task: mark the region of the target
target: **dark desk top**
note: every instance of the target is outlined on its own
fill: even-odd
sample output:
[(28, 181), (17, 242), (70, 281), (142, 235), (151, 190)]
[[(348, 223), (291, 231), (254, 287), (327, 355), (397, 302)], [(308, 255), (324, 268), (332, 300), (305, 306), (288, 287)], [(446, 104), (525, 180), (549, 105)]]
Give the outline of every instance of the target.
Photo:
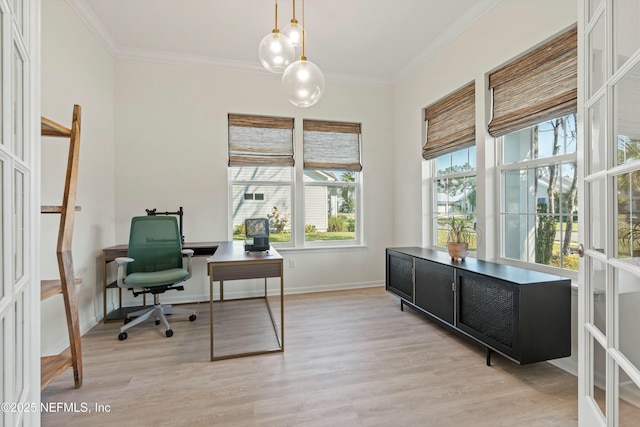
[(207, 263), (247, 262), (245, 261), (282, 261), (282, 256), (271, 246), (269, 252), (246, 252), (244, 249), (244, 241), (231, 241), (229, 242), (221, 242), (219, 246), (213, 255), (207, 259)]
[[(183, 249), (190, 249), (194, 250), (194, 256), (210, 256), (214, 254), (219, 246), (225, 242), (187, 242), (182, 245)], [(120, 244), (103, 249), (103, 254), (106, 262), (113, 261), (116, 257), (127, 256), (128, 244)]]

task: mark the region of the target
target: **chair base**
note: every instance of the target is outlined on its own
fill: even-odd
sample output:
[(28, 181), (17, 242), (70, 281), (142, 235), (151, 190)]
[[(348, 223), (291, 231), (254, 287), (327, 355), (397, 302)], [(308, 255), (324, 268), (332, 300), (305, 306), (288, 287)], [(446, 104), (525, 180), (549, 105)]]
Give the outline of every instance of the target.
[[(172, 336), (173, 332), (167, 320), (165, 315), (176, 314), (189, 314), (189, 320), (192, 321), (196, 320), (196, 314), (195, 310), (184, 309), (173, 307), (170, 305), (161, 305), (156, 295), (154, 295), (154, 303), (153, 307), (147, 308), (130, 313), (128, 313), (123, 326), (119, 330), (119, 340), (123, 340), (127, 338), (127, 330), (147, 320), (153, 316), (157, 324), (163, 323), (166, 329), (165, 334), (168, 338)], [(135, 317), (132, 321), (131, 319)]]

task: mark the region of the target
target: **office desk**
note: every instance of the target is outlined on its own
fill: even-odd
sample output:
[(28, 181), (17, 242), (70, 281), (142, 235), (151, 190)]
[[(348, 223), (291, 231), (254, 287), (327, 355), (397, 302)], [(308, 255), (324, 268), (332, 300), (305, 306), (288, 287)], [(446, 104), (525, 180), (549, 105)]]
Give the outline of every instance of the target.
[[(107, 284), (107, 273), (108, 265), (118, 257), (126, 257), (128, 252), (128, 244), (121, 244), (103, 249), (103, 322), (121, 321), (126, 318), (127, 313), (141, 309), (141, 306), (131, 307), (122, 307), (122, 288), (119, 288), (116, 281)], [(209, 257), (215, 253), (221, 242), (192, 242), (183, 244), (183, 249), (190, 249), (194, 250), (194, 256), (205, 256)], [(119, 294), (119, 307), (108, 313), (107, 312), (107, 289), (117, 289)], [(146, 299), (143, 295), (143, 304), (146, 305)]]
[[(268, 252), (258, 252), (248, 253), (244, 251), (243, 241), (225, 242), (220, 244), (213, 256), (207, 259), (210, 288), (210, 325), (211, 361), (274, 352), (284, 352), (284, 335), (283, 258), (272, 246)], [(219, 281), (222, 289), (224, 280), (256, 279), (254, 278), (264, 278), (265, 287), (264, 300), (267, 307), (273, 328), (279, 347), (263, 350), (231, 354), (220, 356), (214, 356), (214, 282)], [(280, 277), (280, 334), (278, 338), (278, 329), (267, 296), (267, 278)], [(220, 303), (224, 303), (222, 297)]]

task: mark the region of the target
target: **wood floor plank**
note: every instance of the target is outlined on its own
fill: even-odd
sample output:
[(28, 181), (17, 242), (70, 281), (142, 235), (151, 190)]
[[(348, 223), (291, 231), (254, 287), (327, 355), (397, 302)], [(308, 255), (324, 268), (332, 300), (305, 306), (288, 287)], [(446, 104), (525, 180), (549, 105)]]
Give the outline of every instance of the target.
[[(400, 311), (399, 300), (379, 288), (285, 296), (285, 352), (209, 362), (208, 304), (188, 305), (198, 310), (198, 319), (193, 323), (178, 315), (169, 318), (175, 336), (166, 339), (163, 329), (151, 321), (132, 329), (127, 340), (118, 342), (118, 323), (99, 324), (83, 337), (84, 367), (84, 386), (74, 390), (72, 375), (63, 374), (41, 393), (43, 402), (84, 402), (92, 409), (97, 405), (109, 405), (109, 413), (42, 413), (42, 426), (130, 425), (191, 426), (325, 426), (329, 425), (362, 426), (577, 426), (577, 378), (546, 362), (520, 366), (497, 355), (493, 355), (491, 367), (486, 367), (484, 349), (446, 330), (412, 310)], [(231, 339), (233, 345), (241, 345), (229, 332), (254, 334), (251, 339), (259, 339), (263, 330), (256, 328), (250, 310), (226, 310), (233, 307), (230, 303), (220, 310), (215, 306), (216, 326), (220, 320), (220, 340)], [(225, 311), (235, 316), (224, 317)]]

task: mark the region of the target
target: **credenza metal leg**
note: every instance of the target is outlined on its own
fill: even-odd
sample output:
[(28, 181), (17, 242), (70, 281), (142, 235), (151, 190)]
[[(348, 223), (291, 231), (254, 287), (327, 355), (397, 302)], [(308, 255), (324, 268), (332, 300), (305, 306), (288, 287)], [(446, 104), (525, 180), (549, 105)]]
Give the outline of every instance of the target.
[(486, 350), (486, 364), (487, 366), (491, 366), (491, 355), (493, 352), (494, 351), (487, 347)]

